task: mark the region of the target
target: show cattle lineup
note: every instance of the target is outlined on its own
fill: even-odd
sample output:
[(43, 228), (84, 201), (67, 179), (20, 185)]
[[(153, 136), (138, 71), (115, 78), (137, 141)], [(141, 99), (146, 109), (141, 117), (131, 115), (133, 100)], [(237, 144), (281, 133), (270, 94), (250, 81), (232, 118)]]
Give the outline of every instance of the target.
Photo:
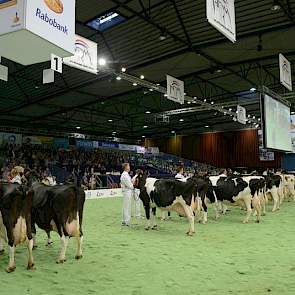
[[(204, 224), (208, 221), (208, 204), (211, 203), (215, 219), (226, 213), (230, 204), (238, 205), (245, 210), (245, 216), (242, 222), (248, 223), (252, 214), (254, 215), (257, 223), (261, 222), (262, 216), (266, 214), (266, 205), (271, 199), (273, 203), (272, 212), (279, 210), (284, 200), (295, 201), (295, 175), (279, 173), (260, 176), (254, 175), (242, 176), (231, 173), (222, 172), (219, 176), (210, 176), (205, 173), (199, 173), (187, 178), (175, 179), (158, 179), (149, 177), (142, 170), (135, 179), (134, 188), (139, 190), (139, 197), (143, 204), (147, 221), (145, 229), (157, 229), (156, 216), (157, 207), (162, 211), (174, 211), (180, 216), (187, 218), (189, 225), (187, 235), (192, 236), (195, 232), (195, 221), (199, 221)], [(34, 171), (15, 168), (18, 172), (14, 182), (0, 182), (0, 254), (4, 253), (5, 243), (9, 248), (9, 260), (7, 272), (12, 272), (16, 269), (15, 260), (15, 248), (22, 243), (26, 243), (28, 251), (28, 269), (34, 269), (33, 249), (37, 247), (37, 236), (36, 225), (40, 229), (45, 231), (48, 237), (47, 245), (52, 245), (51, 232), (55, 231), (59, 236), (61, 243), (61, 250), (56, 262), (63, 264), (66, 260), (66, 252), (69, 238), (76, 238), (77, 242), (76, 259), (82, 258), (83, 229), (82, 229), (85, 194), (82, 188), (72, 183), (57, 185), (52, 179), (42, 180)]]

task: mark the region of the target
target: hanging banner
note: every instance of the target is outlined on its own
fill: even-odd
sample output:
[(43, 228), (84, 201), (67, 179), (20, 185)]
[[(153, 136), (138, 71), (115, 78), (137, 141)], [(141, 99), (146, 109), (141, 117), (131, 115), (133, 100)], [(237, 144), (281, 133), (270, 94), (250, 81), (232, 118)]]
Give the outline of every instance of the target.
[(291, 115), (290, 131), (291, 140), (292, 146), (292, 152), (295, 153), (295, 115)]
[(184, 104), (184, 82), (173, 77), (169, 75), (167, 75), (167, 97), (168, 99), (181, 104)]
[(22, 29), (24, 26), (24, 1), (22, 0), (0, 0), (0, 35), (16, 31)]
[(246, 110), (245, 108), (239, 105), (237, 107), (237, 121), (242, 124), (246, 124), (247, 123)]
[(0, 144), (11, 144), (16, 145), (14, 144), (20, 145), (22, 142), (22, 136), (21, 134), (7, 133), (0, 133)]
[(54, 138), (53, 137), (41, 136), (23, 136), (23, 143), (25, 144), (42, 145), (52, 145), (54, 140)]
[(279, 54), (280, 73), (280, 80), (281, 84), (285, 86), (288, 90), (292, 91), (292, 74), (291, 63), (281, 54)]
[(66, 58), (65, 57), (63, 61), (66, 65), (95, 74), (97, 74), (97, 43), (94, 42), (82, 37), (78, 35), (75, 35), (75, 52), (73, 56)]
[(31, 0), (26, 2), (26, 29), (48, 41), (57, 46), (69, 52), (74, 53), (75, 27), (75, 1), (63, 0)]
[(234, 0), (207, 0), (207, 18), (209, 23), (229, 39), (230, 41), (235, 42), (236, 40), (236, 34), (235, 11), (235, 5)]

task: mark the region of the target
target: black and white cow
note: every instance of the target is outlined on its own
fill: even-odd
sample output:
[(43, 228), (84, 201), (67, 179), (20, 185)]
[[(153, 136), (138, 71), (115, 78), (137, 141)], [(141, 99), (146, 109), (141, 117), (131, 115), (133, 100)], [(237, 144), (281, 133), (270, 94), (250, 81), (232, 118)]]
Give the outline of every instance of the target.
[[(146, 230), (151, 229), (149, 228), (155, 229), (157, 226), (155, 222), (156, 208), (167, 211), (175, 211), (182, 216), (186, 216), (189, 222), (190, 226), (187, 234), (191, 236), (195, 233), (194, 220), (194, 214), (193, 209), (195, 205), (197, 194), (202, 194), (201, 198), (205, 199), (206, 191), (203, 193), (204, 188), (198, 190), (198, 185), (201, 186), (203, 180), (200, 178), (194, 177), (185, 181), (181, 181), (174, 179), (163, 179), (149, 178), (144, 174), (139, 174), (137, 178), (136, 185), (140, 190), (140, 194), (139, 196), (143, 203), (145, 210), (147, 221)], [(152, 214), (150, 219), (151, 212)]]
[[(82, 251), (83, 233), (82, 229), (83, 211), (85, 199), (85, 194), (82, 189), (74, 185), (65, 185), (49, 186), (31, 180), (30, 180), (32, 189), (34, 191), (32, 215), (32, 230), (34, 238), (34, 244), (36, 247), (36, 238), (35, 240), (36, 231), (35, 224), (47, 233), (48, 238), (47, 245), (50, 245), (52, 242), (50, 238), (50, 231), (56, 231), (59, 235), (61, 240), (62, 246), (57, 263), (62, 263), (66, 261), (66, 252), (69, 238), (73, 237), (77, 238), (77, 250), (75, 258), (78, 259), (82, 258)], [(30, 179), (30, 175), (27, 177)]]
[(280, 205), (283, 200), (284, 194), (284, 186), (282, 181), (282, 177), (283, 176), (274, 174), (275, 175), (270, 175), (264, 176), (266, 185), (266, 193), (271, 195), (272, 199), (273, 199), (274, 203), (273, 207), (272, 212), (274, 212), (280, 209)]
[(219, 208), (217, 204), (221, 202), (223, 215), (226, 211), (226, 205), (222, 202), (227, 201), (232, 203), (240, 201), (245, 205), (247, 211), (245, 219), (244, 218), (243, 223), (248, 223), (251, 215), (252, 209), (252, 205), (255, 210), (257, 214), (257, 222), (260, 222), (261, 210), (261, 198), (265, 199), (264, 198), (264, 193), (263, 189), (264, 185), (264, 178), (254, 176), (242, 178), (243, 177), (230, 177), (214, 176), (210, 177), (211, 185), (208, 190), (207, 197), (212, 203), (215, 203), (216, 218), (218, 218), (218, 210)]
[(29, 255), (27, 269), (34, 269), (34, 261), (32, 252), (33, 246), (33, 241), (31, 227), (31, 215), (33, 191), (29, 190), (24, 186), (19, 184), (6, 184), (2, 183), (0, 186), (0, 253), (4, 253), (3, 242), (8, 243), (9, 249), (9, 263), (7, 268), (7, 272), (12, 272), (16, 269), (15, 262), (15, 250), (16, 246), (26, 241)]

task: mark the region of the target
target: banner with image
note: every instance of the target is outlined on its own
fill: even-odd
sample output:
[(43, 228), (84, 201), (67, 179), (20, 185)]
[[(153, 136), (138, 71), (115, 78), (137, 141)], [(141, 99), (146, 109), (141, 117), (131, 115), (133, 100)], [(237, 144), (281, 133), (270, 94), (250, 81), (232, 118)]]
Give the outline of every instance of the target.
[(7, 133), (0, 133), (0, 144), (22, 144), (22, 136), (21, 134)]
[(285, 86), (288, 90), (292, 91), (292, 72), (291, 63), (281, 54), (279, 54), (280, 73), (280, 80), (281, 84)]
[(291, 140), (292, 144), (292, 152), (295, 153), (295, 115), (291, 115), (290, 131)]
[[(22, 0), (0, 0), (0, 35), (13, 32), (24, 28), (24, 1)], [(1, 46), (0, 48), (0, 53), (1, 51)]]
[(235, 0), (207, 0), (207, 16), (208, 22), (224, 35), (231, 41), (234, 42), (236, 41), (236, 34), (235, 11)]
[(97, 59), (97, 43), (94, 42), (82, 37), (78, 35), (75, 35), (75, 52), (73, 56), (62, 59), (64, 63), (69, 66), (95, 74), (97, 74), (97, 65), (98, 67)]
[(23, 138), (22, 142), (25, 144), (42, 145), (53, 145), (54, 138), (53, 137), (41, 136), (23, 136)]
[(181, 104), (184, 104), (184, 82), (169, 75), (167, 75), (167, 97), (168, 99)]

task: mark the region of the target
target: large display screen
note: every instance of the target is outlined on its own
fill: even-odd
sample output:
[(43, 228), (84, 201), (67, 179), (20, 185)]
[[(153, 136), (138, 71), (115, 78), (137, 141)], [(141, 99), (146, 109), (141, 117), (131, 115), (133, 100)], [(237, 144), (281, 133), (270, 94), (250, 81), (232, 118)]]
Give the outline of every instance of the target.
[(290, 107), (286, 105), (274, 98), (267, 94), (263, 94), (263, 125), (264, 143), (264, 147), (268, 149), (280, 150), (288, 152), (292, 151), (291, 139), (290, 132)]

